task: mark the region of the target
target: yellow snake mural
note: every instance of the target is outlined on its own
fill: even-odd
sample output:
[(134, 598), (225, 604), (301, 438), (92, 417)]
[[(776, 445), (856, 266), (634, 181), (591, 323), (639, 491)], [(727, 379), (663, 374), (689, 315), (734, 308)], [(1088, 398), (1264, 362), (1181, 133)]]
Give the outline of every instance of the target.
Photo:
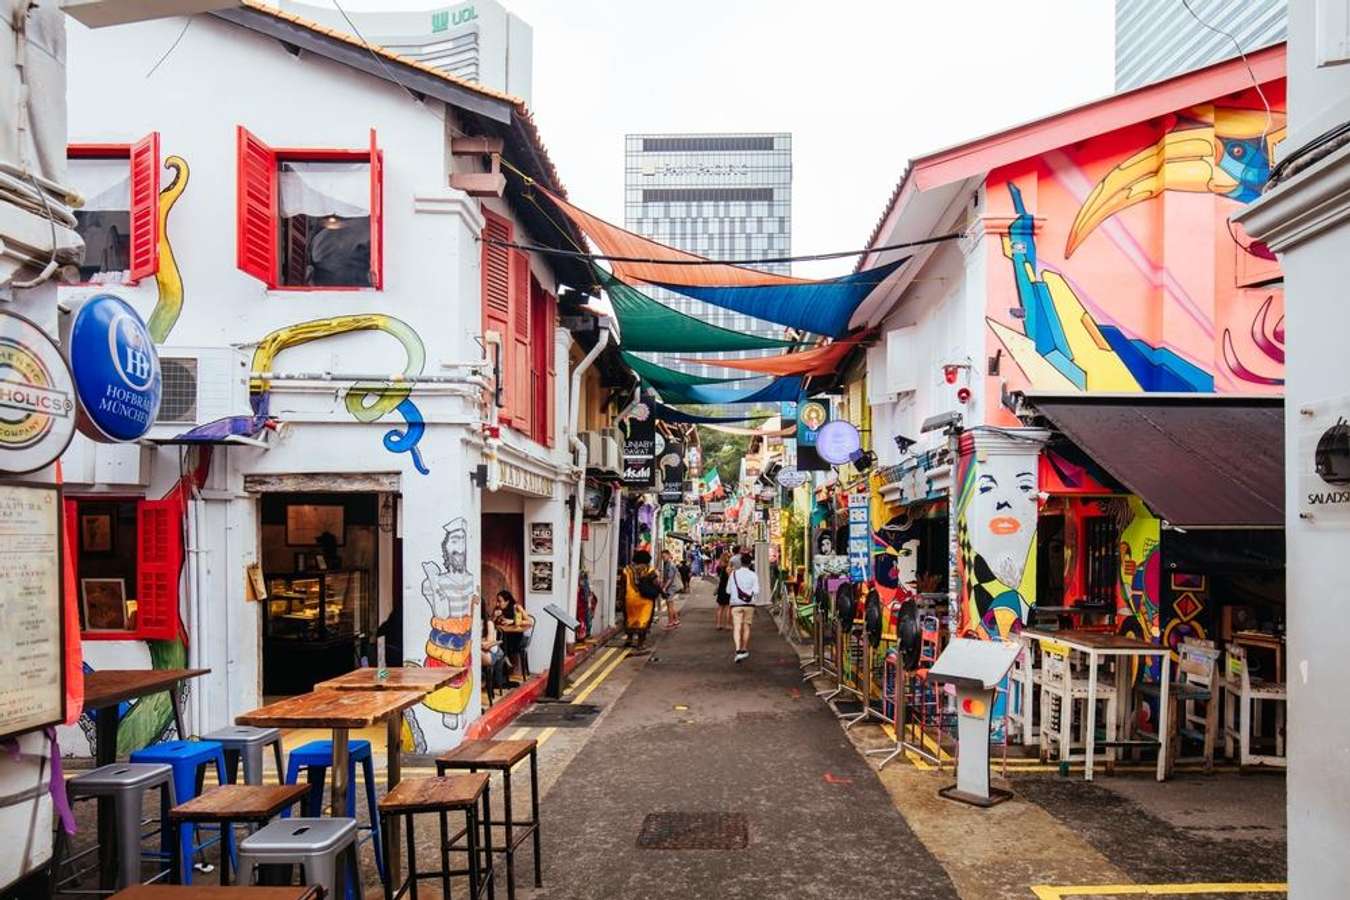
[(159, 255), (159, 263), (155, 276), (158, 289), (158, 299), (147, 324), (149, 333), (156, 345), (164, 343), (182, 312), (184, 294), (181, 274), (176, 262), (167, 230), (169, 212), (185, 189), (189, 178), (189, 166), (181, 156), (171, 155), (164, 160), (163, 165), (174, 173), (169, 183), (162, 188), (159, 195), (157, 236)]

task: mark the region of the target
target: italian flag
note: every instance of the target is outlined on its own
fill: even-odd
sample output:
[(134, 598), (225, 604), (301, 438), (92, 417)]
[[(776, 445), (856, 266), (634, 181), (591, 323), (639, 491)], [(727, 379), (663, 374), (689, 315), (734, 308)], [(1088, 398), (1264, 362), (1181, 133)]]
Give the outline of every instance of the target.
[(710, 468), (702, 477), (702, 487), (701, 494), (704, 499), (711, 498), (713, 499), (724, 494), (724, 491), (718, 471), (714, 468)]

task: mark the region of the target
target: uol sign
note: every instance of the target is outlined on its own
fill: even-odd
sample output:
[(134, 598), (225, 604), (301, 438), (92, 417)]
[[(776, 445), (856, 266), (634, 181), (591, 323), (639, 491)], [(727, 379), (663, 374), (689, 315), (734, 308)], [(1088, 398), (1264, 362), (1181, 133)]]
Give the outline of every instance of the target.
[(113, 442), (135, 441), (147, 433), (157, 417), (162, 391), (160, 364), (154, 345), (142, 320), (128, 303), (110, 294), (100, 294), (87, 300), (75, 314), (68, 341), (69, 358), (81, 407), (79, 421), (80, 431), (95, 440)]
[(432, 33), (445, 32), (449, 27), (462, 25), (477, 19), (476, 9), (471, 5), (454, 8), (432, 11)]

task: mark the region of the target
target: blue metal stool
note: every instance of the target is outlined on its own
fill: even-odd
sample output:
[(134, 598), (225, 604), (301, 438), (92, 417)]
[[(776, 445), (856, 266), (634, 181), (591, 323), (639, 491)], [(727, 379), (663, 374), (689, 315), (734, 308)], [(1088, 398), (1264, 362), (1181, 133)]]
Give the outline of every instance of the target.
[[(346, 816), (355, 819), (356, 800), (354, 787), (357, 761), (361, 764), (369, 815), (369, 824), (358, 829), (369, 832), (372, 839), (377, 867), (383, 880), (386, 875), (378, 813), (372, 751), (368, 740), (350, 740), (349, 745), (349, 766)], [(327, 769), (332, 765), (332, 740), (315, 740), (296, 748), (290, 752), (286, 780), (287, 784), (296, 784), (302, 767), (306, 769), (311, 790), (305, 805), (306, 816), (317, 817), (322, 815), (324, 789)], [(283, 817), (290, 815), (288, 810)]]
[[(168, 765), (172, 768), (175, 802), (181, 804), (197, 797), (201, 791), (206, 768), (214, 762), (219, 785), (230, 783), (222, 745), (214, 741), (175, 740), (162, 742), (133, 752), (129, 759), (134, 763), (160, 763)], [(195, 841), (195, 825), (182, 825), (179, 836), (182, 865), (181, 879), (184, 884), (191, 884), (192, 861), (196, 852), (216, 843), (220, 838), (199, 842)], [(231, 830), (226, 829), (223, 834), (226, 849), (237, 872), (237, 859), (234, 837)], [(162, 852), (170, 854), (168, 829), (163, 832)]]

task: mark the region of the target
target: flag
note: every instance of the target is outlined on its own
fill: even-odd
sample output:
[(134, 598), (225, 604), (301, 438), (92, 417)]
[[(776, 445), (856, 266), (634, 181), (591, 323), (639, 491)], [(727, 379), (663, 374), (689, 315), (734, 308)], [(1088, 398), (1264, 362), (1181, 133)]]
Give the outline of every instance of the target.
[(702, 482), (701, 496), (706, 499), (715, 499), (724, 494), (724, 490), (720, 478), (718, 471), (714, 468), (710, 468), (703, 476), (701, 480)]

